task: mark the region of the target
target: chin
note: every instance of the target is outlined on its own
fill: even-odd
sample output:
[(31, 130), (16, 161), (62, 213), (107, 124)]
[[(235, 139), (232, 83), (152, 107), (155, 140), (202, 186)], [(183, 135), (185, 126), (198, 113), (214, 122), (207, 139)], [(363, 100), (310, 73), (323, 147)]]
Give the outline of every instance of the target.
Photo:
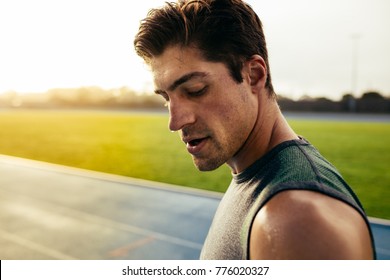
[(194, 164), (199, 171), (211, 171), (215, 170), (225, 163), (226, 162), (221, 160), (215, 159), (204, 160), (196, 159), (194, 157)]

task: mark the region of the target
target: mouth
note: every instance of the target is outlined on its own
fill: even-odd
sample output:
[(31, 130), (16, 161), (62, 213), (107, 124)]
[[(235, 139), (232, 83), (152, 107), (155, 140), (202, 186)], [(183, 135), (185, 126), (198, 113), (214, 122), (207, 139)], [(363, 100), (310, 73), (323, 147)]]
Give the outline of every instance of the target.
[(209, 138), (210, 137), (206, 137), (202, 138), (194, 138), (187, 140), (183, 139), (186, 144), (187, 149), (190, 154), (194, 155), (199, 154)]

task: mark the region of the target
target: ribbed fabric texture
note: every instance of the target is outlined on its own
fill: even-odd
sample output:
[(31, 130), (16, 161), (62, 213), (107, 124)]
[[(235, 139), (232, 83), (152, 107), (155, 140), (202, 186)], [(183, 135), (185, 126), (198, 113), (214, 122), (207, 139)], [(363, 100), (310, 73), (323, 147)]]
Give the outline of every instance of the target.
[[(230, 185), (219, 205), (201, 253), (201, 259), (248, 259), (248, 243), (250, 228), (256, 215), (263, 205), (279, 192), (286, 190), (307, 190), (316, 191), (343, 201), (356, 209), (364, 218), (369, 228), (369, 223), (362, 206), (357, 197), (338, 172), (310, 143), (302, 139), (284, 142), (280, 144), (240, 174), (234, 175)], [(370, 228), (371, 239), (374, 248), (372, 232)]]

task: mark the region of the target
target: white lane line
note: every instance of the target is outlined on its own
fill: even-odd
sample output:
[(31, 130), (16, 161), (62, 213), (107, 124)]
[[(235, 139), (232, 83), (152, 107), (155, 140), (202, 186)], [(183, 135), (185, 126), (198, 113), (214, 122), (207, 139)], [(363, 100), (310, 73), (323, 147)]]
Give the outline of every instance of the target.
[(164, 241), (169, 243), (194, 249), (199, 250), (201, 249), (203, 245), (198, 243), (165, 234), (124, 223), (85, 212), (83, 211), (77, 210), (64, 206), (45, 200), (28, 196), (10, 191), (6, 190), (0, 190), (0, 193), (7, 195), (9, 200), (11, 200), (17, 196), (31, 201), (36, 201), (39, 206), (43, 208), (49, 208), (51, 213), (53, 211), (59, 212), (63, 215), (82, 221), (95, 224), (101, 225), (115, 229), (146, 236), (149, 236), (161, 241)]
[(26, 239), (20, 237), (16, 235), (0, 229), (0, 237), (9, 241), (17, 244), (23, 247), (24, 247), (28, 248), (32, 250), (59, 260), (76, 260), (76, 258), (58, 251), (39, 244)]
[(368, 217), (368, 218), (370, 222), (370, 223), (375, 224), (382, 226), (390, 227), (390, 220), (386, 219), (384, 219), (373, 217)]

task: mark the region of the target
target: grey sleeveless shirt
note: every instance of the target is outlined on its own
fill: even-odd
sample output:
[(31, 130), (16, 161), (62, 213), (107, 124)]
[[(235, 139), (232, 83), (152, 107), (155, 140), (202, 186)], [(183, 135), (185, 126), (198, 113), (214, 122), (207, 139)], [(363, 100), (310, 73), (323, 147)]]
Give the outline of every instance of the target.
[(234, 175), (231, 183), (220, 203), (201, 252), (200, 259), (249, 259), (248, 243), (251, 225), (257, 213), (265, 203), (278, 193), (285, 190), (309, 190), (322, 193), (340, 200), (354, 207), (364, 218), (370, 231), (374, 255), (376, 257), (373, 237), (368, 220), (362, 206), (357, 197), (338, 172), (313, 146), (303, 139), (282, 142), (240, 174)]

